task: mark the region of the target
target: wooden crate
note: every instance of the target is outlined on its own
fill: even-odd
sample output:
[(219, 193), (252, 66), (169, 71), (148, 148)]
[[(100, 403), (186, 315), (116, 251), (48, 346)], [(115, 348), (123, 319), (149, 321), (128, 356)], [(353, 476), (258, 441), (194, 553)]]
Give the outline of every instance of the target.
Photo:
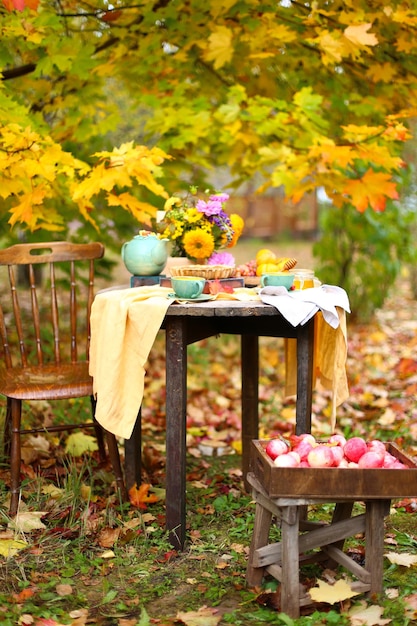
[(388, 499), (410, 497), (417, 497), (417, 462), (402, 452), (394, 443), (387, 443), (387, 450), (407, 466), (407, 469), (381, 469), (337, 468), (277, 468), (265, 451), (268, 440), (253, 440), (251, 449), (250, 468), (271, 498), (295, 497), (328, 499), (333, 502), (351, 500)]

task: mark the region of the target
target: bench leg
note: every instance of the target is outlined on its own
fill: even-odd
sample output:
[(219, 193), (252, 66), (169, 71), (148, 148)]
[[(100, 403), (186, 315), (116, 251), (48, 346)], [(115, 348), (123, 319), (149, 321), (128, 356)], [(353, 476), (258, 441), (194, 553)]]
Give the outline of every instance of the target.
[(256, 502), (254, 528), (250, 547), (246, 577), (247, 586), (253, 587), (261, 585), (264, 574), (264, 568), (253, 567), (253, 557), (257, 549), (266, 546), (268, 543), (272, 517), (272, 513)]
[(299, 533), (300, 507), (296, 506), (282, 507), (281, 531), (282, 529), (282, 564), (281, 599), (281, 610), (292, 618), (298, 618), (300, 613), (299, 578)]
[(389, 512), (390, 504), (390, 500), (375, 500), (366, 502), (366, 520), (365, 539), (366, 543), (365, 562), (366, 569), (370, 572), (371, 578), (369, 595), (381, 594), (383, 590), (383, 563), (384, 541), (385, 530), (384, 525), (384, 518)]

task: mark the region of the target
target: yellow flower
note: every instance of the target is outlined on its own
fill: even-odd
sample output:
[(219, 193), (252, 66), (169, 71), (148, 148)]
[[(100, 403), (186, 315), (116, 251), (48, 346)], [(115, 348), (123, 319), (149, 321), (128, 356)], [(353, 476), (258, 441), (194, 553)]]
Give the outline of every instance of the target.
[(205, 259), (211, 256), (214, 250), (214, 240), (211, 234), (201, 229), (196, 229), (187, 232), (184, 236), (183, 241), (184, 249), (188, 257), (198, 259)]
[(181, 206), (182, 202), (181, 198), (180, 198), (176, 196), (171, 196), (173, 197), (168, 198), (165, 203), (164, 206), (164, 211), (168, 211), (174, 207), (175, 205), (180, 206)]
[(184, 216), (184, 220), (189, 223), (195, 223), (201, 221), (202, 217), (202, 215), (195, 207), (187, 209), (187, 210)]
[(242, 217), (237, 214), (231, 214), (230, 219), (234, 233), (232, 238), (228, 246), (229, 248), (235, 246), (243, 230), (244, 225), (244, 221)]

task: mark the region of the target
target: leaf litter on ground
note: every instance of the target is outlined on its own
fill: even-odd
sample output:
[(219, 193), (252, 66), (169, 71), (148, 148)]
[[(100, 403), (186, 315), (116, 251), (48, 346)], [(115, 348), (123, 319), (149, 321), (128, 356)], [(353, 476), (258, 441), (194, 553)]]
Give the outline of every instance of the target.
[[(28, 526), (14, 528), (15, 535), (2, 540), (16, 542), (0, 562), (0, 578), (8, 576), (0, 602), (0, 610), (7, 618), (7, 598), (19, 598), (19, 608), (41, 625), (42, 609), (25, 610), (35, 595), (39, 595), (38, 606), (50, 579), (61, 608), (52, 624), (87, 623), (105, 624), (110, 607), (114, 607), (114, 624), (185, 623), (212, 618), (216, 624), (236, 613), (237, 619), (248, 611), (265, 610), (264, 620), (279, 624), (279, 602), (256, 602), (260, 590), (246, 590), (245, 569), (253, 519), (253, 505), (242, 487), (239, 452), (241, 435), (240, 416), (240, 348), (236, 338), (212, 338), (190, 346), (187, 427), (189, 497), (197, 502), (188, 513), (190, 545), (183, 555), (172, 550), (165, 536), (164, 493), (165, 382), (164, 339), (160, 335), (149, 358), (143, 413), (143, 485), (135, 488), (131, 505), (124, 509), (111, 493), (112, 473), (96, 461), (96, 454), (83, 449), (83, 437), (76, 439), (80, 461), (73, 459), (84, 478), (62, 481), (69, 469), (58, 464), (66, 443), (52, 440), (52, 461), (44, 459), (45, 441), (37, 450), (32, 462), (22, 467), (27, 480), (22, 496), (29, 504)], [(417, 305), (405, 283), (376, 315), (372, 325), (348, 325), (348, 373), (351, 397), (338, 411), (337, 429), (341, 432), (392, 441), (412, 456), (416, 455), (417, 415), (416, 397), (417, 387)], [(260, 405), (260, 438), (293, 434), (295, 421), (294, 401), (283, 396), (282, 384), (285, 374), (285, 358), (275, 339), (261, 338)], [(393, 504), (387, 531), (387, 561), (389, 565), (386, 584), (400, 595), (417, 586), (410, 546), (417, 547), (416, 529), (404, 520), (417, 510), (417, 500), (409, 498)], [(374, 602), (358, 604), (356, 613), (345, 598), (338, 598), (334, 606), (354, 624), (388, 624), (383, 612), (389, 609)], [(329, 435), (328, 394), (316, 391), (313, 406), (313, 430), (320, 435)], [(79, 554), (80, 564), (68, 567), (68, 552), (63, 577), (53, 545), (55, 529), (68, 540), (65, 546)], [(58, 584), (71, 589), (83, 608), (77, 617), (57, 591)], [(408, 595), (408, 615), (415, 615), (415, 595)], [(103, 581), (113, 579), (119, 593), (105, 586), (96, 594)], [(309, 588), (319, 584), (319, 571), (309, 579)], [(0, 477), (8, 484), (7, 470), (0, 470)], [(74, 574), (80, 567), (86, 573), (74, 579)], [(217, 454), (222, 448), (228, 451), (224, 459)], [(310, 610), (324, 610), (321, 602)], [(192, 589), (198, 590), (190, 606)], [(36, 566), (29, 563), (36, 557)]]

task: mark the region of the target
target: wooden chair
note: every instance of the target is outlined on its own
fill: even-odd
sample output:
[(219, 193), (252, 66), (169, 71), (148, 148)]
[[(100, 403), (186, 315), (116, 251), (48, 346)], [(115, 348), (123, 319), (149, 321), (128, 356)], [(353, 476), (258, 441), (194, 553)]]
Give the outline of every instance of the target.
[[(94, 293), (94, 261), (104, 255), (104, 246), (100, 243), (78, 244), (63, 242), (19, 244), (0, 250), (0, 266), (4, 266), (5, 279), (1, 279), (0, 325), (1, 349), (4, 363), (0, 364), (0, 394), (7, 398), (5, 425), (4, 448), (10, 458), (11, 478), (11, 492), (10, 515), (14, 516), (18, 510), (20, 489), (21, 449), (21, 434), (49, 431), (55, 432), (94, 427), (101, 461), (106, 459), (104, 440), (106, 438), (110, 461), (123, 499), (127, 498), (116, 438), (101, 428), (94, 418), (95, 408), (92, 381), (88, 371), (88, 362), (90, 331), (90, 314)], [(21, 429), (22, 401), (59, 400), (84, 397), (90, 395), (93, 421), (85, 423), (55, 425), (50, 427)], [(45, 273), (44, 280), (39, 280), (39, 268)]]

